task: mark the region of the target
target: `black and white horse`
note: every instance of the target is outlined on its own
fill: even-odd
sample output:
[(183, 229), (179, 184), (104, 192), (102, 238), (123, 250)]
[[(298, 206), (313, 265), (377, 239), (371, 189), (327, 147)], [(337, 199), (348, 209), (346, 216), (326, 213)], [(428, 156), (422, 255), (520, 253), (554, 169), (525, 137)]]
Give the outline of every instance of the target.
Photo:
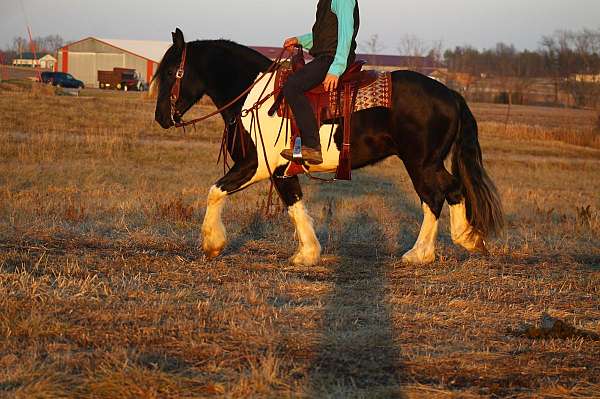
[[(352, 168), (356, 169), (376, 163), (390, 156), (397, 156), (403, 161), (422, 204), (424, 216), (420, 232), (413, 248), (403, 255), (404, 262), (425, 263), (434, 261), (438, 221), (445, 201), (449, 203), (452, 240), (470, 251), (486, 252), (484, 239), (488, 234), (497, 232), (503, 225), (503, 214), (497, 190), (483, 168), (476, 121), (462, 96), (434, 80), (412, 71), (397, 71), (392, 73), (393, 103), (392, 109), (374, 108), (353, 113), (351, 138)], [(202, 247), (207, 256), (214, 257), (221, 253), (227, 240), (221, 214), (227, 195), (269, 178), (269, 170), (273, 171), (275, 185), (287, 207), (296, 229), (299, 245), (291, 260), (294, 264), (311, 265), (319, 262), (321, 249), (302, 199), (302, 191), (297, 177), (281, 178), (288, 162), (279, 155), (285, 144), (285, 140), (276, 140), (281, 121), (278, 116), (268, 117), (267, 112), (273, 102), (272, 98), (259, 109), (263, 136), (251, 135), (249, 116), (242, 119), (245, 140), (234, 139), (236, 118), (242, 110), (254, 104), (265, 87), (268, 79), (263, 79), (244, 97), (220, 114), (229, 126), (227, 150), (234, 163), (231, 169), (210, 188), (202, 229)], [(154, 78), (157, 100), (155, 119), (164, 129), (168, 128), (205, 95), (209, 96), (217, 107), (224, 106), (251, 85), (271, 64), (271, 60), (250, 48), (225, 40), (206, 40), (187, 43), (187, 57), (173, 119), (170, 97), (185, 45), (183, 34), (178, 28), (173, 35), (173, 44), (164, 55)], [(335, 171), (342, 139), (342, 126), (335, 126), (334, 145), (327, 145), (332, 126), (323, 126), (321, 132), (324, 163), (311, 171)], [(452, 161), (451, 174), (443, 164), (449, 155)], [(273, 90), (271, 79), (267, 93)]]

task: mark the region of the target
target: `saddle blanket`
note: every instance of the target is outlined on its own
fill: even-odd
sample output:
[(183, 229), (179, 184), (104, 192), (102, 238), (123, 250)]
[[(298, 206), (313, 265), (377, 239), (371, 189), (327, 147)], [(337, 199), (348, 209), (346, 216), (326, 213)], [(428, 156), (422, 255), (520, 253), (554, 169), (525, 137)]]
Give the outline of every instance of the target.
[[(359, 88), (356, 97), (353, 109), (354, 112), (377, 107), (391, 108), (392, 100), (392, 81), (390, 72), (376, 72), (377, 77), (373, 82), (366, 86)], [(337, 118), (343, 116), (344, 93), (330, 92), (328, 108), (328, 115)], [(292, 70), (281, 70), (276, 79), (275, 86), (278, 91), (281, 90), (291, 71)], [(282, 101), (279, 105), (276, 113), (280, 116), (285, 115), (286, 102)]]
[[(380, 107), (391, 108), (392, 96), (392, 89), (391, 72), (379, 72), (375, 81), (369, 85), (358, 89), (358, 91), (354, 107), (354, 112), (371, 108)], [(335, 110), (335, 114), (339, 114), (342, 110), (339, 111), (335, 108), (338, 103), (335, 93), (332, 93), (330, 100), (331, 105), (333, 105)], [(343, 98), (339, 100), (339, 104), (343, 104)]]

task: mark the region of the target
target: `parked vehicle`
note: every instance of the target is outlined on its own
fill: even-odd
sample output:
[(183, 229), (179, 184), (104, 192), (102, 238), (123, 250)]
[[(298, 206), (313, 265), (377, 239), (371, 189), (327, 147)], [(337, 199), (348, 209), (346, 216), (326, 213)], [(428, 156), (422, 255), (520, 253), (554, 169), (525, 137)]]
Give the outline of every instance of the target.
[(111, 71), (98, 71), (98, 77), (99, 87), (102, 89), (113, 89), (126, 91), (131, 90), (142, 90), (142, 85), (138, 75), (135, 69), (123, 68), (116, 67)]
[(41, 72), (41, 82), (51, 84), (55, 86), (67, 88), (84, 88), (84, 83), (80, 80), (74, 78), (71, 74), (62, 72)]

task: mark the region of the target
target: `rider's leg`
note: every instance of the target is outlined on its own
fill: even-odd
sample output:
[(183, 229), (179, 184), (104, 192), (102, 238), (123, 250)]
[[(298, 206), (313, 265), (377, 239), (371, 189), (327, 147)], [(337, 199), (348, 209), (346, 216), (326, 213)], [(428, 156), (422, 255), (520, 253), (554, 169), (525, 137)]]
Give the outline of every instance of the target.
[(283, 94), (292, 111), (301, 134), (303, 146), (320, 151), (320, 147), (319, 128), (311, 106), (305, 94), (305, 92), (321, 84), (326, 76), (334, 57), (328, 56), (318, 57), (290, 76), (287, 81), (283, 89)]

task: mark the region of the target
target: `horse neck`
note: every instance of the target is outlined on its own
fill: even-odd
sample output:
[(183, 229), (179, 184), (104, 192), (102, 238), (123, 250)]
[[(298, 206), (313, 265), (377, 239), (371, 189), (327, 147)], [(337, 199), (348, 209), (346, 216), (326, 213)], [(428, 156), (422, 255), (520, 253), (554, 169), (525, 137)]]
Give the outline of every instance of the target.
[[(222, 41), (214, 41), (211, 46), (207, 46), (206, 52), (203, 56), (206, 62), (200, 64), (209, 65), (204, 75), (209, 76), (206, 93), (218, 108), (223, 107), (252, 85), (260, 73), (267, 70), (271, 61), (250, 49), (232, 42)], [(232, 106), (220, 113), (226, 123), (231, 122), (240, 112), (247, 94)]]

